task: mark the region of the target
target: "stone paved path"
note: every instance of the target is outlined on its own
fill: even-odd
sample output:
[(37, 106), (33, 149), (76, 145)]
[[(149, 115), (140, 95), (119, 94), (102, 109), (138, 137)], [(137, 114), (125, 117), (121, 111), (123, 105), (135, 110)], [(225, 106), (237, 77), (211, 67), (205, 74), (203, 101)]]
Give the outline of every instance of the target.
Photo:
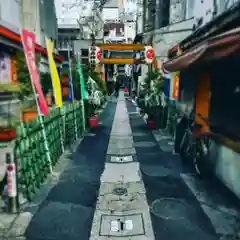
[[(9, 240), (66, 240), (105, 240), (109, 239), (116, 240), (179, 240), (183, 239), (190, 240), (234, 240), (239, 233), (240, 223), (239, 201), (233, 196), (217, 181), (210, 182), (198, 179), (191, 168), (182, 165), (180, 158), (172, 153), (173, 146), (170, 138), (150, 131), (137, 111), (135, 105), (129, 100), (125, 100), (123, 92), (120, 92), (119, 98), (108, 103), (101, 117), (102, 124), (85, 137), (74, 153), (70, 154), (62, 172), (58, 177), (51, 190), (37, 212), (33, 216), (26, 230), (24, 226), (24, 218), (17, 218), (13, 226), (12, 231), (15, 235), (26, 236), (22, 238), (9, 238)], [(31, 212), (31, 208), (21, 214), (26, 218)]]
[(134, 145), (131, 128), (129, 122), (129, 118), (125, 100), (122, 92), (120, 92), (110, 138), (106, 158), (105, 168), (101, 178), (101, 183), (97, 205), (94, 217), (90, 240), (121, 239), (125, 237), (124, 239), (139, 240), (154, 240), (155, 238), (153, 232), (149, 209), (145, 193), (144, 185), (142, 181), (139, 163), (136, 158), (136, 151)]

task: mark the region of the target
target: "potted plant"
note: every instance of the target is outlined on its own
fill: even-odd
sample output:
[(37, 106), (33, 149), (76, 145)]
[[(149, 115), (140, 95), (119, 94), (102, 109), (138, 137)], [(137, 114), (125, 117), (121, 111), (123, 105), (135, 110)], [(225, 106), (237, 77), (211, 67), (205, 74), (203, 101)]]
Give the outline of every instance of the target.
[(137, 100), (138, 105), (147, 116), (147, 123), (150, 129), (159, 127), (160, 120), (159, 120), (161, 113), (161, 95), (163, 91), (163, 79), (162, 77), (156, 69), (155, 71), (151, 72), (149, 72), (144, 80), (144, 82), (140, 87), (140, 91), (139, 96)]
[(8, 142), (14, 140), (16, 137), (16, 130), (14, 125), (8, 125), (10, 126), (6, 127), (1, 126), (0, 129), (0, 142)]
[[(20, 90), (19, 98), (20, 98), (22, 105), (22, 110), (23, 120), (26, 121), (30, 121), (36, 119), (37, 115), (37, 111), (35, 99), (32, 97), (33, 93), (33, 89), (30, 77), (29, 72), (25, 59), (24, 53), (22, 52), (17, 52), (15, 58), (15, 65), (17, 73), (18, 83)], [(37, 55), (37, 60), (36, 58), (37, 65), (38, 67), (40, 60), (40, 55)], [(40, 82), (41, 80), (41, 75), (40, 77)]]
[[(12, 112), (11, 109), (12, 108), (11, 105), (12, 104), (11, 99), (9, 102), (8, 100), (7, 107), (5, 103), (5, 106), (1, 105), (0, 108), (1, 112), (0, 123), (1, 121), (0, 132), (0, 142), (7, 142), (12, 140), (16, 138), (16, 133), (15, 126), (21, 121), (21, 117), (19, 116), (18, 116), (17, 112)], [(14, 101), (14, 104), (18, 104), (18, 103)], [(19, 108), (20, 110), (20, 105)], [(5, 113), (7, 114), (4, 114)]]
[(0, 91), (1, 97), (4, 101), (0, 101), (0, 113), (1, 111), (0, 118), (0, 142), (7, 142), (12, 140), (16, 138), (16, 136), (15, 125), (21, 121), (21, 113), (20, 108), (21, 110), (19, 99), (18, 101), (18, 97), (20, 90), (20, 89), (18, 85), (10, 84), (0, 84)]

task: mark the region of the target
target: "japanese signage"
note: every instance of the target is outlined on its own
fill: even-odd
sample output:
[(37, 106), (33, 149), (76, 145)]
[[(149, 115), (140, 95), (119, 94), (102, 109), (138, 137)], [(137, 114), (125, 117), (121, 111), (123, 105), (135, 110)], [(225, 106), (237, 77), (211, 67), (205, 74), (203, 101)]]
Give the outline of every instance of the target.
[(53, 42), (46, 38), (46, 43), (48, 55), (49, 64), (51, 75), (52, 80), (52, 84), (54, 91), (55, 102), (58, 107), (62, 107), (63, 104), (62, 99), (62, 94), (60, 80), (57, 69), (53, 56), (54, 47)]
[(21, 35), (24, 52), (30, 75), (33, 87), (34, 87), (35, 93), (38, 100), (39, 109), (43, 115), (47, 115), (48, 113), (48, 107), (43, 94), (39, 79), (39, 75), (38, 70), (36, 63), (35, 56), (35, 34), (24, 29), (22, 29)]
[(16, 175), (16, 169), (15, 164), (8, 164), (7, 169), (7, 180), (8, 192), (8, 196), (11, 197), (15, 197), (17, 196), (17, 192)]

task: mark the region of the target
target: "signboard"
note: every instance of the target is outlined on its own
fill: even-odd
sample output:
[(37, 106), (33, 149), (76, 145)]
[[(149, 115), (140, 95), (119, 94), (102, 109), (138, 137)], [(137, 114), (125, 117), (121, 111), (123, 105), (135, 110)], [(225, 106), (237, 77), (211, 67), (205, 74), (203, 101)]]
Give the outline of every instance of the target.
[(35, 52), (35, 34), (24, 29), (22, 29), (22, 33), (21, 35), (24, 52), (26, 60), (30, 75), (31, 80), (37, 100), (39, 107), (40, 110), (43, 115), (47, 115), (48, 113), (48, 107), (44, 96), (42, 90), (39, 79), (39, 75), (37, 65), (36, 67)]

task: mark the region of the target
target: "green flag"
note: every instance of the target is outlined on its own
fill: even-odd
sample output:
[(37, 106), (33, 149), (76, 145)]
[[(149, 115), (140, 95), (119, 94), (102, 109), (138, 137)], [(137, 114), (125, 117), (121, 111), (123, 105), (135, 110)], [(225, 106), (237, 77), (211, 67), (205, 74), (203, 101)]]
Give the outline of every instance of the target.
[(85, 100), (87, 98), (86, 93), (84, 78), (82, 67), (82, 64), (80, 62), (80, 57), (78, 52), (77, 55), (76, 61), (77, 65), (77, 70), (80, 77), (80, 81), (81, 91), (82, 100)]

